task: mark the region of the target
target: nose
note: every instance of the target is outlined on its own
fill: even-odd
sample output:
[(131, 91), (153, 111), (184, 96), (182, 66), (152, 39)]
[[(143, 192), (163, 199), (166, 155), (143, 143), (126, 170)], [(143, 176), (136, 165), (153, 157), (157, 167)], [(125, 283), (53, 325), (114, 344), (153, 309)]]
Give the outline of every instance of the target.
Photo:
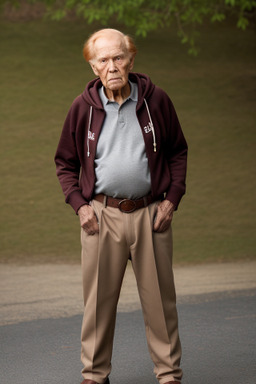
[(117, 70), (114, 60), (110, 60), (109, 63), (109, 71), (111, 72), (115, 72)]

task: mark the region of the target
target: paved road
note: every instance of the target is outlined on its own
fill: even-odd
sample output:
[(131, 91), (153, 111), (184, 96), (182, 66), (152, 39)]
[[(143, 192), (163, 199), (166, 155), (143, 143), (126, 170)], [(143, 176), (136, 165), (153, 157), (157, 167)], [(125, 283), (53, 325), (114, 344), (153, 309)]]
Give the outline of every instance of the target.
[[(180, 332), (183, 348), (183, 354), (184, 384), (256, 384), (256, 378), (256, 306), (255, 263), (232, 267), (230, 264), (228, 269), (234, 273), (224, 278), (223, 271), (228, 265), (209, 266), (204, 270), (202, 266), (181, 268), (175, 272), (178, 291), (178, 307), (180, 322)], [(59, 299), (50, 297), (50, 306), (45, 305), (47, 288), (36, 284), (36, 279), (29, 280), (30, 294), (30, 303), (26, 302), (20, 307), (18, 290), (15, 301), (11, 294), (13, 281), (13, 277), (9, 275), (9, 284), (1, 301), (4, 315), (0, 329), (0, 384), (80, 384), (80, 330), (82, 318), (81, 312), (71, 317), (68, 307), (65, 314), (61, 308), (64, 302), (58, 307)], [(145, 384), (156, 383), (153, 373), (153, 368), (148, 354), (141, 311), (136, 308), (137, 302), (134, 297), (128, 300), (124, 286), (123, 303), (118, 311), (111, 380), (111, 384)], [(50, 317), (48, 310), (55, 305), (59, 308)], [(189, 276), (188, 288), (180, 282)], [(74, 276), (69, 266), (71, 279), (75, 285)], [(125, 286), (131, 285), (129, 273)], [(204, 284), (205, 288), (200, 290), (195, 286)], [(30, 267), (26, 267), (27, 273), (32, 277)], [(188, 289), (194, 278), (195, 287)], [(245, 284), (246, 269), (249, 283)], [(244, 275), (243, 279), (237, 280), (238, 275)], [(8, 295), (12, 302), (11, 306), (7, 301)], [(229, 288), (224, 290), (224, 280)], [(72, 302), (72, 293), (67, 302)], [(218, 277), (214, 278), (215, 272), (219, 272)], [(63, 276), (63, 282), (70, 279)], [(21, 308), (27, 308), (24, 315)], [(42, 297), (40, 310), (40, 292)], [(6, 308), (9, 308), (9, 320)], [(22, 279), (25, 287), (26, 280)], [(205, 273), (209, 277), (205, 280)], [(13, 315), (16, 310), (16, 319)], [(123, 304), (125, 311), (121, 310)], [(217, 289), (218, 284), (222, 289)], [(52, 280), (48, 274), (48, 280)], [(35, 308), (36, 314), (32, 314)]]

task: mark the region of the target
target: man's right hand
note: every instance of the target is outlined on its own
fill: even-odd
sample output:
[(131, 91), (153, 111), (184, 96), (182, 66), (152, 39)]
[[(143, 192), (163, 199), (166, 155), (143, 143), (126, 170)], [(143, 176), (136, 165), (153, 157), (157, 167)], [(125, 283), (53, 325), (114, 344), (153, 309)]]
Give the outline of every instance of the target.
[(79, 208), (78, 213), (80, 220), (80, 224), (81, 226), (85, 231), (88, 235), (94, 235), (95, 233), (99, 233), (99, 227), (98, 223), (97, 218), (93, 209), (90, 205), (84, 205)]

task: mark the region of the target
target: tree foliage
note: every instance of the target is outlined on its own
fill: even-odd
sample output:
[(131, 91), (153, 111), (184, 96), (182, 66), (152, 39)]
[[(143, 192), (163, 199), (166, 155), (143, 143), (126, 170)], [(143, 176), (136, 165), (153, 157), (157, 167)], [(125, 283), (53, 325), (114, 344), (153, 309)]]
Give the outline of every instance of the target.
[[(115, 21), (128, 27), (134, 28), (135, 35), (144, 37), (151, 31), (174, 24), (177, 26), (177, 31), (182, 43), (187, 43), (189, 46), (189, 53), (193, 54), (197, 54), (196, 38), (200, 29), (200, 25), (205, 21), (216, 22), (224, 22), (230, 14), (235, 18), (237, 27), (244, 31), (250, 23), (255, 25), (256, 7), (256, 0), (27, 0), (34, 3), (37, 2), (43, 2), (46, 6), (46, 11), (47, 15), (56, 20), (60, 20), (68, 16), (70, 12), (75, 12), (76, 15), (85, 19), (89, 24), (93, 22), (98, 22), (105, 26), (109, 25), (110, 21)], [(17, 0), (8, 0), (9, 3), (18, 4)]]

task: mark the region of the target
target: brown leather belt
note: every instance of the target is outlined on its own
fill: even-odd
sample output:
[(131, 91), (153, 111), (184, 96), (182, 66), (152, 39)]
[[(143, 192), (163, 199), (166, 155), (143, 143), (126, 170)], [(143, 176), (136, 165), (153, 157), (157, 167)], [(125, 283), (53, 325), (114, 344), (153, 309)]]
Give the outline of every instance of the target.
[(131, 199), (123, 199), (115, 198), (101, 194), (97, 194), (99, 195), (95, 195), (93, 199), (100, 202), (105, 204), (107, 206), (114, 208), (119, 208), (120, 211), (126, 213), (131, 213), (138, 209), (140, 209), (144, 207), (146, 207), (152, 203), (157, 200), (162, 200), (163, 197), (153, 198), (152, 195), (148, 195), (142, 198), (133, 200)]

